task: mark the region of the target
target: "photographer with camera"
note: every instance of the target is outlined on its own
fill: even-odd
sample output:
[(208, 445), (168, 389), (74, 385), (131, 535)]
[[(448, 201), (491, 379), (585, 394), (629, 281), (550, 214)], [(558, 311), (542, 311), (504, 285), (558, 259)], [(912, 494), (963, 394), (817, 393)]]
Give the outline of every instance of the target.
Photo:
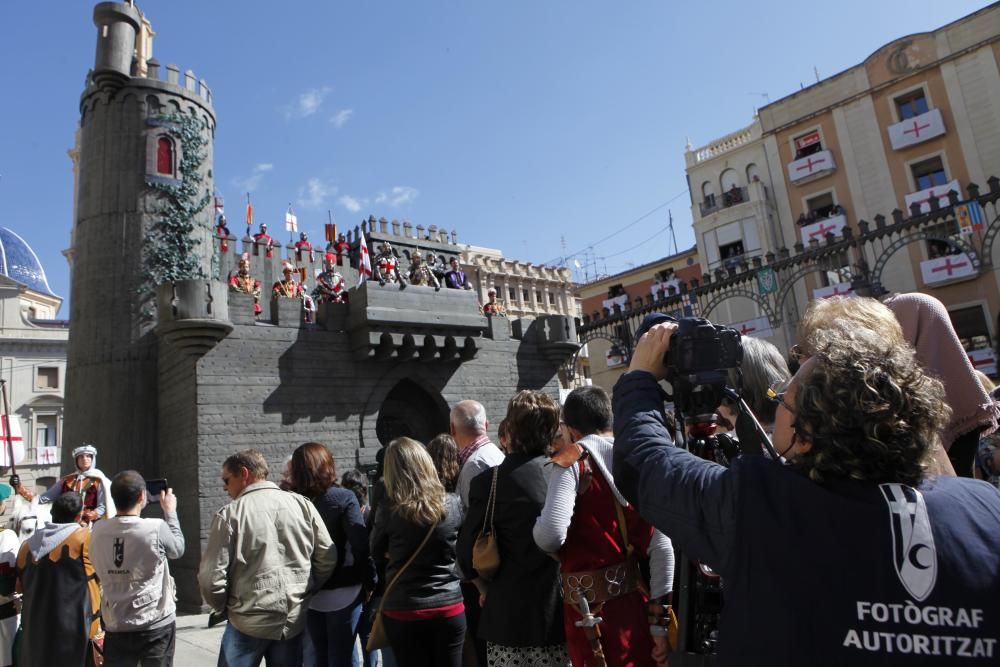
[(663, 410), (664, 393), (657, 382), (668, 375), (665, 359), (673, 362), (675, 401), (682, 405), (688, 400), (678, 387), (700, 387), (677, 373), (673, 345), (683, 350), (689, 341), (671, 338), (679, 325), (663, 321), (642, 334), (627, 372), (614, 388), (614, 477), (625, 498), (688, 555), (709, 564), (726, 582), (719, 637), (718, 664), (896, 665), (957, 663), (959, 659), (998, 660), (1000, 629), (1000, 492), (985, 483), (950, 477), (927, 477), (922, 462), (948, 417), (940, 382), (922, 372), (910, 347), (893, 344), (867, 329), (835, 321), (813, 336), (811, 358), (803, 364), (785, 392), (778, 393), (773, 446), (789, 465), (759, 456), (740, 456), (728, 469), (672, 445)]

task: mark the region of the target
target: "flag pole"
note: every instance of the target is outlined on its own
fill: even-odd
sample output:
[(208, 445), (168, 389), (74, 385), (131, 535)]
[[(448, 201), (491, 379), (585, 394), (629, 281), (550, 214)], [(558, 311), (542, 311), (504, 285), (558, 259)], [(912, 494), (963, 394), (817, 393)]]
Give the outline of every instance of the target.
[(17, 475), (12, 443), (10, 423), (9, 408), (8, 398), (6, 384), (6, 380), (0, 378), (0, 393), (2, 393), (3, 403), (4, 433), (9, 459), (11, 471), (11, 476)]

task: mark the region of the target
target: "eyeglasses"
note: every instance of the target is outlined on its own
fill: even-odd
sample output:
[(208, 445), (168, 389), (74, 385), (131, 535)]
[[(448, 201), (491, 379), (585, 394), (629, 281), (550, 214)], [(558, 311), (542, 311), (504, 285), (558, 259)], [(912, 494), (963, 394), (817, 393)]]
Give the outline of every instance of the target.
[(791, 385), (791, 379), (777, 382), (767, 389), (767, 399), (773, 403), (781, 405), (792, 414), (796, 414), (796, 410), (784, 400), (786, 394)]

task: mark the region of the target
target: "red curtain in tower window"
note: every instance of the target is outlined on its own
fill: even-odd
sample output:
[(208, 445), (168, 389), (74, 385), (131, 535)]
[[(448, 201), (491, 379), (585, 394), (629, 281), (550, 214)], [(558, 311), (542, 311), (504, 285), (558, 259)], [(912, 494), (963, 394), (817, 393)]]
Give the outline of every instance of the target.
[(157, 173), (173, 175), (174, 171), (174, 146), (172, 140), (162, 135), (158, 140), (157, 147)]

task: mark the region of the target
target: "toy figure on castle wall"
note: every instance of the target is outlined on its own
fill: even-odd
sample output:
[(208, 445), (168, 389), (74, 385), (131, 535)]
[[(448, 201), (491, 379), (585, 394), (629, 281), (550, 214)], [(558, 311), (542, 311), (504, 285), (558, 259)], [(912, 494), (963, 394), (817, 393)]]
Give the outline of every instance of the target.
[(326, 253), (324, 261), (324, 271), (316, 276), (316, 286), (313, 291), (313, 297), (320, 303), (348, 303), (348, 296), (343, 276), (335, 270), (336, 255), (332, 253)]
[(262, 245), (266, 248), (266, 257), (271, 258), (274, 245), (274, 241), (267, 231), (267, 224), (261, 223), (259, 229), (261, 230), (253, 236), (255, 247), (254, 252), (258, 255), (258, 247)]
[(303, 299), (305, 293), (304, 286), (299, 282), (293, 279), (291, 275), (295, 272), (295, 268), (290, 262), (284, 261), (282, 271), (284, 276), (283, 280), (275, 282), (272, 287), (272, 295), (283, 298)]
[(414, 285), (422, 285), (432, 287), (436, 290), (440, 290), (440, 284), (429, 267), (423, 263), (422, 256), (419, 251), (413, 251), (411, 258), (411, 264), (409, 274), (409, 282)]
[(457, 258), (452, 258), (450, 261), (451, 270), (445, 274), (445, 283), (448, 288), (453, 289), (460, 289), (471, 290), (472, 286), (465, 273), (461, 269)]
[(229, 280), (230, 291), (246, 294), (254, 297), (254, 315), (260, 315), (261, 311), (261, 307), (259, 302), (261, 294), (261, 286), (259, 281), (250, 275), (250, 258), (248, 253), (244, 253), (240, 258), (239, 267), (237, 273), (231, 276)]
[(447, 270), (445, 266), (437, 261), (437, 257), (433, 252), (428, 252), (425, 259), (426, 264), (440, 284), (445, 285), (445, 277)]
[(389, 242), (386, 241), (381, 244), (379, 253), (375, 256), (373, 264), (373, 278), (379, 282), (383, 286), (387, 283), (399, 284), (400, 289), (404, 289), (407, 283), (405, 277), (399, 272), (399, 259)]
[[(95, 466), (97, 451), (94, 446), (86, 443), (71, 451), (77, 469), (62, 478), (40, 496), (40, 503), (50, 503), (66, 493), (75, 493), (80, 495), (82, 502), (82, 509), (78, 521), (83, 525), (89, 525), (98, 520), (115, 517), (115, 505), (110, 493), (110, 480)], [(9, 481), (16, 493), (29, 502), (34, 498), (34, 494), (22, 485), (18, 475), (13, 475)]]
[(343, 266), (344, 258), (348, 257), (348, 263), (350, 263), (350, 245), (347, 241), (345, 236), (342, 232), (338, 237), (337, 242), (333, 246), (333, 251), (336, 253), (338, 266)]
[(482, 312), (487, 315), (495, 315), (505, 317), (507, 316), (507, 312), (505, 306), (502, 301), (497, 301), (497, 290), (491, 286), (487, 292), (488, 299), (487, 303), (482, 306)]
[(308, 259), (311, 263), (314, 259), (313, 252), (313, 247), (308, 238), (308, 234), (305, 232), (300, 232), (300, 239), (294, 243), (298, 260), (302, 260), (303, 252), (308, 253)]
[(220, 215), (215, 230), (216, 234), (220, 239), (220, 251), (224, 253), (227, 252), (229, 247), (228, 240), (230, 236), (230, 232), (228, 228), (226, 219), (224, 215)]

